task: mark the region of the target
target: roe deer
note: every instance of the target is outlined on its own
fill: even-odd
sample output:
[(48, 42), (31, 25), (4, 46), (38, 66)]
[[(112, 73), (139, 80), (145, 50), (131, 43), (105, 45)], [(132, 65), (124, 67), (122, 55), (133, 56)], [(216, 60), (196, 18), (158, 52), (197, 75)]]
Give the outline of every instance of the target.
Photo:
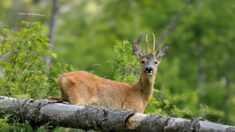
[(155, 37), (153, 33), (152, 35), (153, 37), (152, 52), (148, 54), (148, 38), (146, 34), (146, 55), (144, 55), (139, 46), (141, 41), (142, 36), (139, 36), (133, 44), (132, 46), (133, 52), (142, 65), (141, 75), (139, 81), (135, 84), (132, 85), (127, 83), (119, 82), (102, 78), (85, 71), (77, 71), (73, 72), (65, 73), (58, 78), (57, 83), (59, 85), (61, 92), (61, 97), (48, 97), (51, 99), (55, 99), (63, 101), (64, 100), (68, 100), (70, 103), (83, 105), (90, 104), (96, 104), (101, 106), (105, 106), (114, 108), (131, 110), (143, 113), (153, 93), (155, 77), (156, 76), (157, 68), (162, 58), (165, 56), (169, 46), (166, 45), (161, 48), (158, 53), (155, 54)]

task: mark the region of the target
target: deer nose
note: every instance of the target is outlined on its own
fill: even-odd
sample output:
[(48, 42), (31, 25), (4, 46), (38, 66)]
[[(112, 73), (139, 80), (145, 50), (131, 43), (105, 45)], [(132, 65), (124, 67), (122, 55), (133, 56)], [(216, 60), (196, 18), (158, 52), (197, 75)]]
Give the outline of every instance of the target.
[(152, 73), (153, 72), (153, 68), (151, 67), (146, 67), (145, 69), (145, 73)]

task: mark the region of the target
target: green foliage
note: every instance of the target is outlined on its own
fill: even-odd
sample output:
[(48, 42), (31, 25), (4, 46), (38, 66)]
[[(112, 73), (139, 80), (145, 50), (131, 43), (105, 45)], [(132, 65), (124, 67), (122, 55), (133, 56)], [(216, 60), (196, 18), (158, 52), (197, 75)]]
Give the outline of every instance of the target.
[[(0, 81), (0, 95), (22, 98), (30, 98), (39, 99), (46, 98), (50, 95), (58, 95), (58, 88), (56, 85), (55, 81), (59, 74), (67, 71), (71, 71), (72, 69), (70, 65), (54, 62), (54, 65), (49, 68), (51, 69), (46, 68), (45, 56), (49, 55), (55, 58), (56, 54), (49, 50), (48, 49), (48, 39), (44, 32), (45, 30), (43, 26), (39, 22), (32, 23), (26, 22), (22, 22), (22, 25), (19, 31), (12, 31), (6, 27), (2, 28), (1, 32), (0, 41), (0, 68), (1, 72)], [(12, 129), (15, 131), (32, 131), (32, 129), (29, 125), (25, 124), (18, 124), (17, 121), (10, 127), (7, 122), (9, 116), (5, 116), (0, 119), (0, 123), (1, 129), (5, 130)], [(39, 129), (44, 129), (43, 127)]]
[(10, 116), (5, 116), (2, 118), (0, 118), (0, 131), (4, 131), (9, 130), (10, 127), (8, 123), (7, 124), (8, 118)]
[(43, 93), (48, 88), (48, 84), (43, 82), (47, 81), (47, 77), (44, 72), (45, 67), (45, 63), (43, 59), (43, 56), (52, 54), (52, 52), (47, 50), (46, 49), (48, 45), (48, 39), (44, 33), (42, 32), (43, 28), (39, 23), (32, 23), (22, 22), (22, 26), (19, 31), (11, 31), (7, 28), (2, 28), (2, 38), (0, 50), (1, 50), (1, 62), (0, 60), (1, 66), (2, 74), (0, 86), (1, 93), (2, 95), (28, 98), (30, 97), (39, 98), (43, 96), (39, 93)]
[(130, 42), (126, 41), (120, 42), (122, 41), (116, 41), (115, 45), (114, 46), (113, 59), (110, 60), (109, 63), (112, 67), (113, 71), (114, 79), (119, 81), (126, 82), (134, 82), (138, 81), (139, 77), (139, 72), (137, 68), (139, 68), (139, 63), (135, 57), (132, 53), (132, 46)]

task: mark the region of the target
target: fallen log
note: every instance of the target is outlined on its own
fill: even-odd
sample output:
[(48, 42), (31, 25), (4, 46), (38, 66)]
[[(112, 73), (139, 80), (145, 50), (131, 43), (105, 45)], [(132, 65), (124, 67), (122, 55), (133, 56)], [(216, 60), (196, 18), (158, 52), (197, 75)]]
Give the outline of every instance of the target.
[(12, 114), (24, 122), (28, 122), (33, 125), (38, 125), (38, 126), (47, 124), (57, 126), (76, 128), (87, 130), (112, 131), (134, 131), (159, 132), (163, 131), (170, 132), (179, 132), (183, 131), (188, 132), (192, 131), (195, 132), (231, 132), (235, 132), (235, 127), (226, 125), (219, 124), (207, 121), (191, 120), (179, 118), (174, 118), (153, 114), (146, 114), (136, 113), (132, 111), (121, 110), (102, 107), (91, 105), (84, 106), (78, 105), (74, 105), (52, 102), (54, 101), (44, 100), (22, 99), (13, 98), (2, 96), (0, 96), (0, 112), (6, 114)]

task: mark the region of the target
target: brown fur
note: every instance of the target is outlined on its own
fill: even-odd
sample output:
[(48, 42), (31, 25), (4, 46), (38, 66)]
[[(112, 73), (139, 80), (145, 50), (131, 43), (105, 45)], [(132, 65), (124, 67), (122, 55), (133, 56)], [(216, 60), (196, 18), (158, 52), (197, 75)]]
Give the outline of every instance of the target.
[(78, 71), (66, 73), (62, 75), (58, 78), (57, 84), (59, 85), (62, 95), (61, 97), (51, 97), (51, 99), (55, 99), (63, 101), (64, 100), (69, 100), (70, 103), (83, 105), (88, 104), (94, 104), (116, 108), (121, 109), (127, 109), (136, 111), (143, 112), (151, 96), (152, 96), (153, 90), (154, 77), (149, 78), (142, 74), (139, 82), (135, 85), (131, 85), (126, 83), (118, 82), (102, 78), (85, 71)]

